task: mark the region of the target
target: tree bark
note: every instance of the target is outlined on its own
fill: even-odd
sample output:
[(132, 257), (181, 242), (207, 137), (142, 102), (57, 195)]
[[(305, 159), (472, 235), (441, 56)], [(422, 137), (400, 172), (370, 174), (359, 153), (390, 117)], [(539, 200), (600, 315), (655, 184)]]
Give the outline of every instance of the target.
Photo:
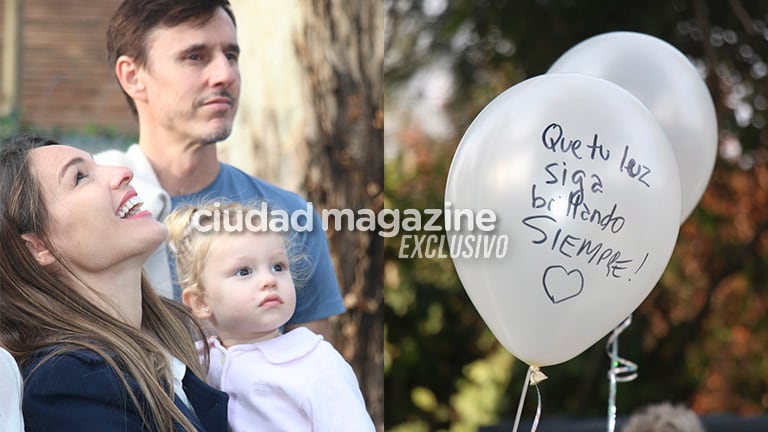
[[(377, 213), (383, 208), (383, 88), (384, 10), (382, 2), (302, 0), (269, 1), (233, 0), (232, 5), (238, 21), (238, 37), (241, 48), (240, 67), (242, 79), (241, 102), (232, 137), (218, 147), (221, 158), (255, 175), (304, 195), (317, 209), (351, 209), (357, 216), (362, 208)], [(355, 369), (370, 413), (379, 431), (383, 431), (383, 354), (384, 334), (383, 311), (383, 238), (372, 230), (331, 230), (327, 231), (330, 247), (347, 312), (332, 319), (333, 343)]]
[[(316, 133), (308, 145), (309, 163), (305, 179), (308, 195), (323, 208), (360, 210), (369, 209), (378, 213), (383, 207), (383, 3), (377, 2), (302, 0), (301, 4), (306, 20), (304, 38), (298, 38), (296, 49), (309, 75)], [(378, 429), (383, 431), (383, 238), (372, 230), (329, 231), (329, 239), (348, 312), (339, 318), (340, 340), (343, 353), (357, 371), (367, 404)]]

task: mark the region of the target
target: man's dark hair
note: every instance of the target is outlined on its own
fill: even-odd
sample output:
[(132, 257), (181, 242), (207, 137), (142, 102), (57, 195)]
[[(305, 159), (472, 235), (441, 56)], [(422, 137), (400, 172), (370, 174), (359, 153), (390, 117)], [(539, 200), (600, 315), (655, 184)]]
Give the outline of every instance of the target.
[[(108, 62), (113, 72), (118, 58), (124, 55), (132, 58), (138, 66), (146, 66), (147, 60), (147, 39), (150, 32), (159, 27), (172, 27), (185, 23), (192, 23), (198, 25), (203, 25), (213, 16), (218, 8), (222, 8), (236, 26), (236, 21), (228, 0), (124, 0), (120, 5), (112, 17), (107, 32), (107, 42)], [(124, 92), (132, 113), (137, 114), (135, 103), (129, 95)]]

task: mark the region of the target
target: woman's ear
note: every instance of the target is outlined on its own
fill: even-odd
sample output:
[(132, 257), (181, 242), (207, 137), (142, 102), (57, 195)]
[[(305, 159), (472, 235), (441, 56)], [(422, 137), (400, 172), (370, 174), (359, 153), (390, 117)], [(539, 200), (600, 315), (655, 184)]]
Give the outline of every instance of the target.
[(185, 288), (182, 293), (182, 302), (191, 309), (192, 315), (199, 319), (210, 319), (213, 315), (205, 299), (203, 292), (197, 288)]
[(118, 58), (115, 65), (115, 74), (122, 88), (129, 96), (135, 100), (145, 100), (145, 86), (141, 80), (140, 69), (133, 58), (123, 55)]
[(44, 267), (52, 264), (57, 261), (45, 244), (36, 234), (30, 233), (22, 234), (20, 235), (25, 241), (26, 245), (30, 252), (39, 264)]

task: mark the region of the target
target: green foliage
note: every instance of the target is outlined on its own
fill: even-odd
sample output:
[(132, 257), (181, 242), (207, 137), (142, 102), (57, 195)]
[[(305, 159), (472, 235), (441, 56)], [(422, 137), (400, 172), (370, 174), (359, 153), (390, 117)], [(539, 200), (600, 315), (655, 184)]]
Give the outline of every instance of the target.
[(19, 123), (19, 119), (18, 112), (14, 111), (9, 114), (5, 116), (0, 117), (0, 143), (2, 143), (15, 134), (20, 130)]
[(109, 149), (124, 149), (138, 140), (136, 136), (127, 136), (118, 132), (116, 128), (96, 126), (92, 124), (70, 130), (62, 130), (58, 129), (48, 130), (32, 129), (21, 123), (18, 111), (14, 111), (6, 116), (0, 117), (0, 144), (14, 136), (23, 133), (33, 133), (53, 138), (60, 142), (81, 148), (90, 152), (96, 152)]
[[(387, 416), (386, 429), (400, 432), (441, 429), (455, 431), (473, 430), (479, 423), (491, 423), (497, 419), (497, 406), (505, 401), (505, 392), (515, 360), (498, 344), (479, 318), (458, 280), (450, 258), (423, 258), (407, 259), (398, 257), (403, 239), (402, 234), (385, 241), (385, 316), (386, 328), (385, 403)], [(435, 175), (426, 175), (424, 170), (402, 171), (402, 160), (390, 162), (385, 166), (385, 194), (387, 207), (394, 209), (414, 209), (442, 208), (445, 173), (452, 154), (451, 148), (432, 153), (433, 157), (423, 162)]]
[[(620, 355), (639, 363), (639, 378), (618, 386), (618, 414), (626, 415), (645, 405), (666, 400), (688, 404), (701, 414), (728, 412), (746, 414), (768, 410), (768, 272), (768, 136), (765, 132), (768, 107), (768, 43), (768, 3), (714, 0), (625, 2), (602, 0), (488, 1), (456, 0), (445, 3), (445, 10), (429, 14), (425, 1), (387, 1), (389, 35), (385, 79), (390, 93), (428, 64), (448, 58), (455, 79), (454, 92), (446, 106), (457, 135), (436, 143), (409, 123), (391, 134), (400, 152), (385, 165), (385, 195), (387, 208), (441, 208), (449, 163), (462, 132), (484, 105), (507, 87), (545, 71), (568, 48), (593, 35), (619, 29), (655, 35), (673, 44), (706, 72), (706, 80), (715, 103), (721, 140), (737, 141), (740, 153), (718, 160), (709, 185), (697, 209), (681, 227), (675, 252), (660, 282), (633, 315), (633, 324), (620, 336)], [(385, 383), (386, 429), (402, 432), (475, 430), (479, 425), (513, 419), (526, 366), (512, 357), (495, 341), (464, 292), (449, 259), (399, 259), (402, 235), (385, 242)], [(600, 417), (606, 414), (608, 361), (603, 340), (572, 360), (544, 371), (550, 378), (541, 384), (543, 417)]]

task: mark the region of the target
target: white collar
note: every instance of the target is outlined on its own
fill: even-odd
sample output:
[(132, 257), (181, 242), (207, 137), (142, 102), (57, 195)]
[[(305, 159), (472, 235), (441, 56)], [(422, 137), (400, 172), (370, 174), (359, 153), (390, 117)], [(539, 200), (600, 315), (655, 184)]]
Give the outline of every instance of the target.
[(186, 372), (187, 368), (185, 364), (175, 357), (169, 354), (170, 365), (172, 374), (174, 390), (175, 394), (179, 397), (186, 406), (192, 409), (191, 405), (184, 391), (182, 382)]

